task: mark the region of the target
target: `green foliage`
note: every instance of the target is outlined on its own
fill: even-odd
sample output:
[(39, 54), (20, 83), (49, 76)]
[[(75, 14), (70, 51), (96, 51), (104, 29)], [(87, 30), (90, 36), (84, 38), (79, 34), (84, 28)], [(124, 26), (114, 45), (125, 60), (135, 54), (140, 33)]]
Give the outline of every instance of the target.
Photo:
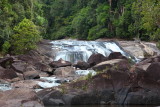
[(89, 34), (87, 39), (90, 40), (94, 40), (105, 36), (105, 34), (106, 36), (108, 32), (109, 33), (107, 28), (101, 28), (101, 26), (95, 26), (89, 30)]
[(86, 75), (86, 80), (90, 80), (92, 77), (92, 73), (88, 73), (87, 77)]
[(76, 17), (75, 16), (72, 22), (72, 27), (74, 31), (77, 38), (82, 39), (86, 39), (86, 37), (88, 34), (89, 27), (92, 22), (89, 15), (91, 14), (89, 14), (91, 10), (91, 8), (90, 7), (86, 7), (86, 8), (81, 9), (79, 13), (78, 13)]
[(38, 29), (40, 34), (46, 39), (56, 39), (69, 38), (69, 37), (73, 38), (93, 40), (100, 38), (110, 38), (114, 37), (118, 38), (131, 39), (135, 37), (139, 38), (143, 40), (152, 40), (159, 41), (160, 39), (160, 0), (107, 0), (109, 1), (103, 0), (0, 0), (0, 51), (2, 51), (2, 46), (5, 42), (10, 40), (13, 35), (15, 36), (13, 28), (25, 18), (30, 20), (37, 26), (36, 29)]
[(14, 29), (13, 31), (14, 26), (15, 26), (25, 18), (27, 18), (31, 20), (37, 25), (40, 32), (42, 34), (45, 36), (47, 25), (48, 27), (48, 23), (45, 17), (44, 16), (44, 10), (42, 9), (44, 4), (41, 0), (1, 0), (0, 3), (0, 36), (0, 51), (2, 51), (2, 46), (5, 42), (6, 41), (10, 41), (11, 37), (14, 33)]
[[(138, 28), (140, 37), (142, 37), (148, 39), (149, 36), (151, 40), (156, 40), (158, 41), (160, 37), (159, 33), (160, 17), (160, 1), (158, 0), (139, 0), (141, 1), (136, 0), (133, 5), (132, 8), (135, 17), (134, 17), (138, 24), (137, 23), (137, 28)], [(139, 11), (140, 10), (142, 11)]]
[(11, 46), (11, 45), (8, 41), (4, 41), (6, 42), (2, 45), (2, 51), (5, 55), (6, 54), (8, 53)]
[(69, 35), (72, 29), (70, 26), (63, 26), (65, 27), (61, 27), (55, 34), (53, 39), (62, 39), (68, 37), (69, 37)]
[(13, 47), (15, 55), (16, 54), (22, 54), (32, 49), (36, 48), (36, 44), (40, 39), (41, 41), (41, 37), (39, 32), (36, 27), (32, 21), (28, 19), (23, 19), (25, 20), (21, 20), (23, 21), (21, 22), (16, 26), (14, 28), (15, 33), (11, 38), (11, 43)]
[(105, 23), (106, 25), (108, 18), (109, 20), (109, 11), (110, 7), (108, 5), (104, 4), (100, 4), (100, 6), (99, 4), (96, 10), (97, 20), (97, 24), (100, 25), (105, 26)]

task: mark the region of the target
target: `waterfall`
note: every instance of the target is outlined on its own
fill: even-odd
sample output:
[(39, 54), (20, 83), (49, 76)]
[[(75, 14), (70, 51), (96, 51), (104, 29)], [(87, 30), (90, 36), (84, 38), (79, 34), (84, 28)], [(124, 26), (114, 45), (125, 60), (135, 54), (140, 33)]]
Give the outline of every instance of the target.
[(87, 62), (87, 61), (91, 55), (95, 53), (99, 53), (107, 57), (110, 53), (115, 52), (119, 52), (123, 55), (135, 61), (137, 61), (136, 58), (135, 58), (123, 50), (123, 48), (117, 43), (113, 41), (102, 42), (100, 41), (85, 41), (69, 40), (58, 40), (50, 42), (54, 45), (52, 45), (53, 52), (55, 50), (60, 50), (56, 52), (54, 59), (56, 61), (60, 59), (61, 58), (66, 61), (71, 61), (69, 62), (75, 63), (79, 61), (83, 61)]

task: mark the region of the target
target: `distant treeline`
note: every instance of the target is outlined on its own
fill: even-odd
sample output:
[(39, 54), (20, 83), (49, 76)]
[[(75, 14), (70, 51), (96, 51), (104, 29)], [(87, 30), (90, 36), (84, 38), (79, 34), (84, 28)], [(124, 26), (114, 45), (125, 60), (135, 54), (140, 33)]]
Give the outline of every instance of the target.
[[(149, 40), (160, 41), (160, 0), (1, 0), (0, 3), (0, 49), (5, 53), (12, 51), (15, 53), (19, 54), (29, 50), (36, 47), (31, 44), (34, 44), (42, 38), (51, 39), (74, 38), (92, 40), (100, 38), (114, 38), (131, 39), (135, 37), (144, 40)], [(25, 49), (20, 50), (25, 46)], [(30, 44), (26, 43), (30, 41)]]

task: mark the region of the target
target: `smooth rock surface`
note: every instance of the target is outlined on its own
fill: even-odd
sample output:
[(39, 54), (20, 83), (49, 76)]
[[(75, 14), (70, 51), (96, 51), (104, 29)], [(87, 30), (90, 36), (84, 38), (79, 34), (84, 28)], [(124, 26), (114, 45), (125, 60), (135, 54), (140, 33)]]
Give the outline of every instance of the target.
[[(36, 92), (31, 91), (33, 90), (27, 89), (14, 89), (12, 90), (7, 91), (3, 92), (0, 92), (0, 97), (1, 95), (0, 100), (0, 106), (3, 107), (20, 107), (24, 105), (26, 106), (26, 103), (33, 105), (35, 107), (39, 107), (37, 106), (44, 107), (43, 105), (39, 100), (39, 99), (35, 93)], [(28, 103), (31, 101), (33, 103)]]
[(89, 58), (87, 62), (91, 65), (89, 66), (93, 66), (97, 64), (106, 60), (106, 57), (101, 54), (92, 54)]

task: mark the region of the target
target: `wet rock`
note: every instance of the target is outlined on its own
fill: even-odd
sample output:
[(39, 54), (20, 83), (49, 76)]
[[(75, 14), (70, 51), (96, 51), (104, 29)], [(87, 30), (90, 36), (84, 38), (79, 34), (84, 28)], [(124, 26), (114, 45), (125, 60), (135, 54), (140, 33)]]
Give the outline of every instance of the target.
[(11, 57), (3, 57), (5, 58), (0, 58), (0, 66), (4, 67), (5, 68), (13, 62), (13, 58)]
[(127, 59), (127, 58), (123, 56), (120, 52), (113, 52), (108, 56), (108, 60), (117, 59)]
[(142, 61), (137, 64), (135, 64), (139, 66), (144, 65), (148, 63), (160, 62), (160, 56), (156, 56), (154, 57), (146, 58), (142, 60)]
[(66, 104), (62, 101), (64, 100), (58, 99), (54, 99), (50, 98), (48, 102), (51, 104), (49, 105), (61, 106)]
[(147, 72), (150, 77), (151, 78), (155, 80), (156, 81), (160, 80), (160, 62), (155, 62), (151, 64), (146, 71), (147, 71)]
[(48, 72), (51, 73), (53, 69), (48, 65), (44, 63), (39, 62), (33, 65), (37, 68), (36, 69), (44, 72)]
[(42, 55), (41, 55), (37, 52), (38, 51), (33, 50), (29, 51), (27, 54), (19, 55), (18, 58), (20, 60), (26, 62), (33, 65), (38, 62), (42, 62)]
[(26, 105), (26, 103), (31, 101), (33, 103), (31, 104), (37, 107), (39, 106), (44, 107), (42, 103), (40, 102), (38, 97), (37, 97), (36, 93), (29, 89), (14, 89), (12, 90), (7, 91), (3, 92), (0, 92), (0, 97), (1, 95), (0, 100), (0, 106), (3, 107), (1, 106), (6, 107), (19, 107), (24, 105), (22, 104)]
[[(38, 46), (37, 51), (44, 55), (49, 56), (47, 57), (53, 58), (55, 56), (55, 52), (52, 48), (52, 44), (53, 45), (51, 42), (53, 41), (49, 40), (43, 40), (39, 42)], [(53, 60), (52, 58), (52, 60), (51, 63)]]
[(159, 55), (160, 53), (159, 49), (157, 48), (155, 43), (143, 42), (142, 41), (139, 43), (132, 41), (117, 41), (122, 47), (125, 51), (138, 58), (143, 59), (143, 58), (155, 55)]
[(18, 77), (15, 71), (11, 69), (5, 69), (1, 67), (0, 68), (0, 79), (13, 79)]
[(91, 66), (86, 62), (82, 61), (78, 61), (77, 64), (74, 65), (74, 67), (79, 68), (82, 70), (86, 70)]
[(44, 107), (44, 106), (41, 102), (35, 101), (24, 101), (22, 104), (23, 107)]
[(147, 92), (144, 90), (140, 90), (137, 92), (132, 92), (128, 93), (127, 97), (124, 103), (124, 104), (131, 105), (135, 104), (134, 105), (136, 104), (137, 105), (151, 105), (149, 104), (155, 105), (160, 104), (160, 98), (158, 94), (157, 96), (157, 94), (150, 91), (151, 92)]
[(21, 61), (13, 63), (11, 67), (12, 67), (16, 72), (21, 73), (25, 72), (26, 67), (28, 66), (27, 63)]
[(40, 81), (34, 80), (22, 80), (20, 81), (19, 81), (12, 83), (12, 87), (15, 88), (23, 88), (32, 89), (39, 88), (37, 86)]
[(24, 78), (25, 80), (32, 79), (36, 79), (40, 78), (39, 73), (36, 71), (29, 71), (24, 73)]
[(106, 57), (101, 54), (97, 53), (99, 54), (92, 54), (89, 58), (87, 62), (88, 62), (90, 66), (93, 66), (97, 64), (106, 60)]
[(24, 74), (23, 72), (24, 79), (35, 79), (40, 78), (39, 73), (39, 72), (34, 69), (33, 66), (28, 66), (25, 70)]
[[(140, 68), (135, 68), (137, 69), (133, 72), (129, 72), (128, 63), (124, 63), (127, 64), (124, 66), (120, 64), (124, 64), (120, 61), (127, 61), (123, 59), (114, 59), (113, 62), (110, 61), (104, 64), (111, 64), (111, 68), (109, 69), (105, 69), (104, 72), (99, 73), (96, 75), (88, 78), (84, 80), (80, 80), (64, 86), (63, 88), (59, 87), (57, 91), (54, 89), (43, 90), (43, 91), (39, 93), (41, 99), (42, 97), (43, 101), (44, 102), (48, 102), (46, 103), (49, 107), (50, 104), (57, 105), (61, 104), (68, 105), (74, 105), (95, 104), (145, 104), (159, 104), (160, 94), (160, 87), (159, 80), (155, 79), (153, 79), (155, 78), (149, 75), (150, 71), (146, 71)], [(115, 64), (119, 64), (122, 68), (116, 69), (114, 68)]]
[(75, 69), (73, 67), (67, 66), (69, 67), (62, 67), (58, 68), (54, 71), (54, 75), (59, 76), (63, 76), (64, 77), (68, 76), (75, 75), (75, 71), (74, 73)]
[[(123, 102), (125, 99), (128, 92), (129, 88), (126, 88), (126, 92), (124, 86), (128, 84), (126, 83), (129, 83), (129, 76), (128, 74), (124, 72), (111, 71), (107, 73), (101, 73), (92, 77), (88, 80), (84, 80), (75, 82), (70, 84), (69, 87), (69, 90), (67, 87), (69, 86), (63, 86), (66, 87), (62, 89), (63, 91), (57, 93), (59, 93), (60, 94), (55, 94), (58, 92), (56, 91), (52, 89), (44, 90), (38, 94), (44, 97), (42, 98), (47, 100), (42, 100), (45, 102), (50, 101), (52, 101), (48, 99), (61, 99), (65, 104), (66, 105), (78, 105), (97, 104), (101, 104), (102, 100), (106, 104), (110, 101), (114, 101), (116, 98), (116, 101), (120, 101), (117, 103), (123, 103)], [(51, 104), (56, 104), (54, 103), (49, 102), (48, 105), (48, 106)], [(44, 96), (44, 95), (46, 95), (48, 96)], [(121, 97), (121, 102), (120, 100)], [(61, 90), (60, 88), (59, 90)], [(80, 90), (82, 91), (79, 91)], [(48, 95), (47, 94), (48, 92)]]
[(71, 62), (65, 61), (63, 59), (59, 59), (61, 60), (51, 62), (50, 65), (51, 67), (56, 68), (62, 67), (71, 66), (73, 64), (69, 63)]
[(72, 99), (75, 99), (73, 98), (77, 95), (73, 93), (67, 93), (69, 94), (64, 94), (62, 98), (62, 99), (65, 103), (67, 105), (71, 105)]
[(22, 73), (20, 73), (16, 72), (16, 73), (18, 76), (20, 80), (24, 80), (24, 77)]
[(39, 98), (42, 100), (45, 106), (50, 106), (53, 105), (51, 106), (56, 105), (62, 105), (64, 103), (61, 99), (63, 94), (59, 91), (47, 89), (46, 89), (44, 90), (43, 90), (39, 92), (38, 93)]
[(0, 70), (4, 70), (6, 69), (1, 66), (0, 67)]
[(111, 68), (112, 66), (112, 69), (116, 69), (119, 70), (117, 69), (125, 71), (129, 70), (130, 66), (129, 62), (127, 60), (123, 59), (112, 59), (114, 60), (105, 61), (98, 64), (93, 67), (94, 70), (99, 71), (107, 70)]
[(144, 64), (136, 67), (143, 70), (146, 71), (151, 64), (152, 63), (148, 63)]
[(42, 77), (49, 77), (51, 75), (47, 72), (39, 72), (39, 76)]
[(146, 63), (142, 65), (134, 65), (130, 68), (130, 72), (135, 73), (141, 73), (143, 70), (143, 72), (146, 71), (151, 64), (152, 63)]
[(72, 99), (71, 104), (74, 105), (89, 105), (100, 104), (100, 99), (98, 95), (95, 94), (97, 93), (82, 93), (78, 95), (77, 95)]

